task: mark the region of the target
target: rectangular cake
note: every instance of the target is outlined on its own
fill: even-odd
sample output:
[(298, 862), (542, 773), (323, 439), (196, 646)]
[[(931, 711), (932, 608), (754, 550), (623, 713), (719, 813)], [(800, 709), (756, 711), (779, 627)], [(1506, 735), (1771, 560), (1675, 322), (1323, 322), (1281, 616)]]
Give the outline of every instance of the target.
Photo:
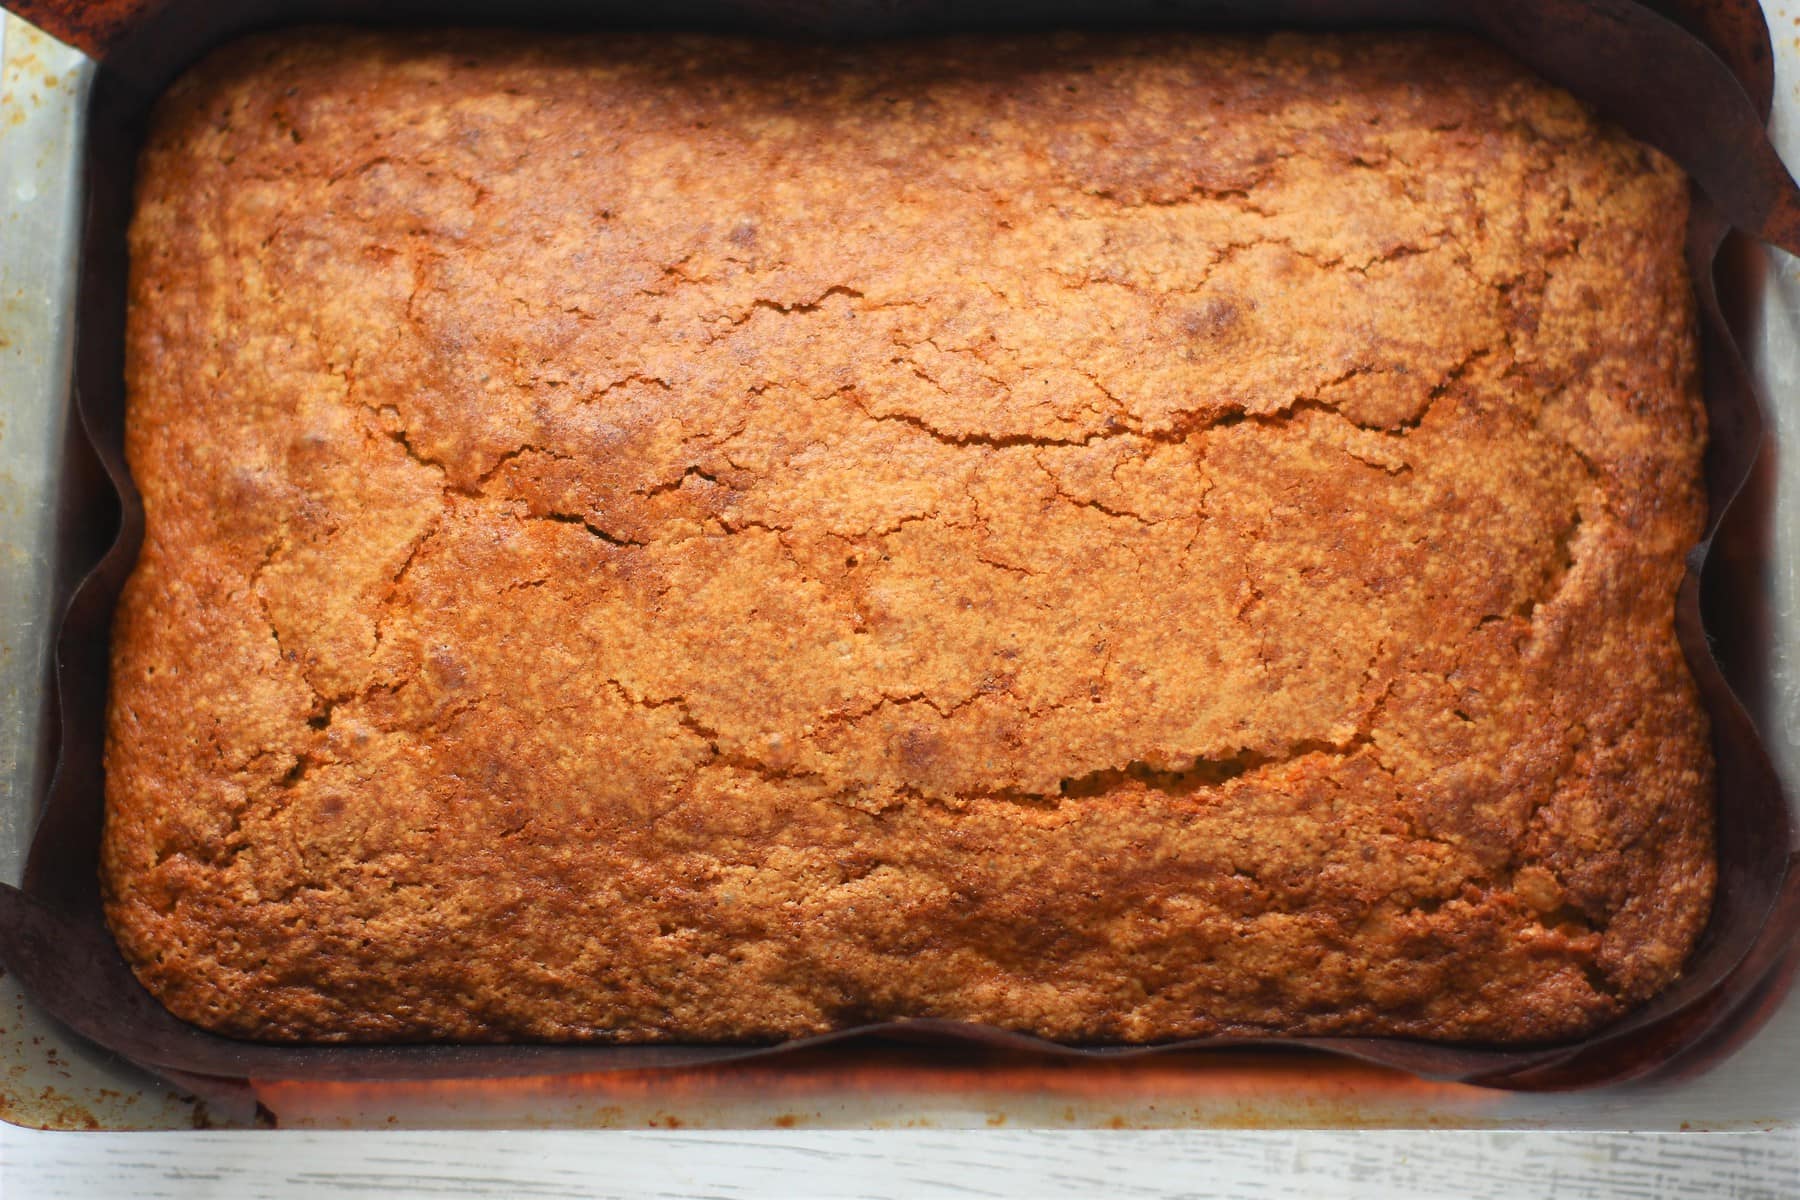
[(681, 35), (568, 37), (319, 31), (264, 36), (215, 54), (162, 100), (141, 162), (127, 331), (128, 449), (148, 527), (115, 627), (102, 873), (112, 929), (142, 982), (178, 1016), (229, 1035), (282, 1041), (777, 1039), (893, 1017), (948, 1017), (1089, 1043), (1229, 1034), (1360, 1034), (1511, 1043), (1571, 1038), (1622, 1015), (1674, 980), (1708, 917), (1715, 872), (1709, 733), (1672, 626), (1684, 555), (1701, 531), (1704, 423), (1684, 241), (1688, 185), (1674, 166), (1490, 49), (1448, 36), (1068, 35), (821, 46)]

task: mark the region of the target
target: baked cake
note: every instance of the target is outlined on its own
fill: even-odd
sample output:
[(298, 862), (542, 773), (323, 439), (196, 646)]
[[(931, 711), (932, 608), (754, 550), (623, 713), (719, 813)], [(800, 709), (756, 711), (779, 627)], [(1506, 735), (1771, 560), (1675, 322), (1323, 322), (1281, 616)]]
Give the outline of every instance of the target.
[(1619, 1016), (1673, 980), (1707, 918), (1714, 876), (1709, 732), (1672, 626), (1684, 555), (1701, 531), (1704, 424), (1684, 241), (1687, 183), (1672, 165), (1490, 49), (1448, 36), (1037, 36), (818, 47), (685, 35), (567, 37), (319, 31), (262, 36), (207, 59), (161, 101), (141, 164), (127, 341), (128, 447), (148, 526), (115, 631), (103, 872), (112, 928), (142, 981), (177, 1015), (223, 1033), (277, 1041), (778, 1039), (894, 1016), (954, 1017), (1076, 1041), (1139, 1041), (1216, 1034), (1369, 1034), (1499, 1043), (1571, 1038)]

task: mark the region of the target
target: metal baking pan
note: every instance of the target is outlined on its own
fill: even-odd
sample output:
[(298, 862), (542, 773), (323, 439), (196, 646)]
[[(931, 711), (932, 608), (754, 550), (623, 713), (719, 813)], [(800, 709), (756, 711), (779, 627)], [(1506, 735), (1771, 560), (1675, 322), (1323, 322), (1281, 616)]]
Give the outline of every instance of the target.
[[(671, 1069), (460, 1080), (302, 1082), (251, 1077), (228, 1086), (191, 1079), (194, 1095), (142, 1074), (63, 1031), (32, 1006), (9, 975), (0, 981), (0, 1117), (34, 1126), (135, 1128), (209, 1124), (432, 1125), (709, 1126), (911, 1124), (1381, 1126), (1732, 1128), (1800, 1121), (1800, 1092), (1782, 1088), (1779, 1053), (1800, 1038), (1800, 1006), (1782, 1005), (1745, 1049), (1707, 1074), (1678, 1083), (1634, 1084), (1575, 1094), (1518, 1094), (1423, 1080), (1358, 1063), (1269, 1050), (1164, 1056), (1156, 1059), (1051, 1061), (1014, 1051), (892, 1046), (825, 1047), (780, 1059)], [(71, 353), (82, 200), (80, 166), (93, 64), (13, 18), (0, 27), (6, 66), (0, 89), (0, 401), (0, 663), (0, 881), (16, 883), (56, 748), (50, 688), (52, 640), (80, 564), (94, 561), (112, 535), (104, 520), (70, 529), (61, 499), (96, 482), (71, 400)], [(1731, 547), (1763, 581), (1769, 629), (1724, 639), (1721, 654), (1766, 654), (1754, 703), (1771, 752), (1789, 780), (1800, 757), (1787, 732), (1800, 726), (1796, 582), (1770, 566), (1791, 563), (1800, 516), (1800, 471), (1766, 459), (1758, 486), (1772, 527)], [(1760, 380), (1776, 436), (1796, 429), (1790, 375), (1800, 368), (1800, 279), (1784, 255), (1747, 249), (1734, 260), (1728, 304)], [(1778, 89), (1779, 112), (1793, 110), (1793, 96)], [(1800, 46), (1786, 45), (1786, 61), (1800, 63)]]

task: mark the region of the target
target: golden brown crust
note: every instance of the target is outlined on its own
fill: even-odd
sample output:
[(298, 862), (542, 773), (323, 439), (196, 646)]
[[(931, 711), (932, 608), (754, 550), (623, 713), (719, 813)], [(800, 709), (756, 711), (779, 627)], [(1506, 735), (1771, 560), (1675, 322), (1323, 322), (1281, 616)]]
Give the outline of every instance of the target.
[(1232, 1031), (1523, 1040), (1574, 1035), (1622, 1013), (1673, 979), (1707, 915), (1714, 875), (1707, 731), (1671, 626), (1683, 554), (1699, 533), (1702, 418), (1684, 263), (1685, 184), (1673, 167), (1486, 49), (1447, 38), (1060, 37), (825, 50), (692, 37), (544, 39), (316, 32), (243, 42), (190, 73), (163, 101), (142, 166), (128, 337), (129, 451), (149, 531), (116, 626), (104, 865), (112, 927), (143, 981), (179, 1015), (224, 1032), (274, 1039), (719, 1039), (796, 1035), (890, 1014), (966, 1018), (1067, 1039), (1149, 1039)]

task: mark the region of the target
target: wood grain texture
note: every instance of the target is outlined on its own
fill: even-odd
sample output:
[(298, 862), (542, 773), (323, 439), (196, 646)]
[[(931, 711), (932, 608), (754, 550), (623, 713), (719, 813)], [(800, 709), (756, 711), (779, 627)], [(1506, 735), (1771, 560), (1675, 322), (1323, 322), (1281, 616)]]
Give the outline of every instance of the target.
[(1800, 1133), (1641, 1136), (1548, 1133), (1274, 1134), (956, 1132), (613, 1134), (507, 1133), (454, 1137), (429, 1134), (43, 1134), (0, 1128), (0, 1195), (52, 1200), (85, 1197), (276, 1200), (302, 1196), (533, 1197), (842, 1197), (1163, 1196), (1289, 1200), (1457, 1197), (1463, 1200), (1661, 1200), (1665, 1197), (1783, 1200), (1800, 1192)]

